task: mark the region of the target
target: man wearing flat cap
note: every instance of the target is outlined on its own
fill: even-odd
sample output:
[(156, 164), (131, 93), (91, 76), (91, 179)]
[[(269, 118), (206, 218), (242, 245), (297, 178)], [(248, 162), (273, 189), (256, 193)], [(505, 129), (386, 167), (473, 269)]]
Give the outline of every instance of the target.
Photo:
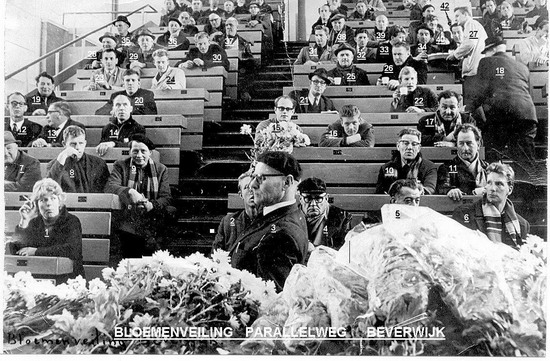
[(474, 79), (472, 90), (472, 101), (471, 108), (465, 111), (472, 110), (482, 105), (487, 121), (484, 131), (485, 145), (502, 151), (508, 145), (509, 155), (523, 166), (531, 165), (535, 158), (534, 140), (537, 130), (537, 118), (534, 104), (529, 91), (529, 71), (527, 67), (506, 54), (506, 42), (501, 36), (487, 38), (485, 42), (484, 57), (480, 60), (477, 74)]
[(353, 29), (345, 24), (346, 22), (346, 16), (339, 14), (331, 16), (330, 21), (332, 25), (332, 29), (329, 34), (328, 41), (329, 46), (335, 48), (335, 44), (337, 46), (344, 43), (350, 44), (351, 46), (355, 47), (355, 33)]
[(163, 34), (159, 36), (156, 40), (157, 44), (170, 50), (179, 51), (188, 50), (190, 46), (190, 42), (187, 38), (187, 36), (182, 29), (182, 25), (181, 21), (177, 18), (170, 18), (168, 22), (168, 30)]
[(339, 85), (351, 86), (362, 85), (370, 85), (367, 72), (357, 67), (353, 62), (355, 54), (355, 48), (349, 44), (343, 43), (335, 50), (335, 54), (337, 61), (337, 66), (328, 72), (328, 76), (333, 79), (333, 85)]
[(129, 30), (131, 24), (127, 17), (120, 14), (113, 23), (117, 30), (117, 34), (115, 36), (117, 43), (117, 49), (126, 48), (126, 49), (135, 45), (133, 42), (133, 34)]
[(31, 192), (35, 183), (42, 178), (41, 173), (40, 164), (38, 160), (19, 150), (20, 141), (16, 140), (11, 132), (7, 130), (4, 133), (4, 191), (7, 192)]
[(316, 247), (321, 245), (330, 247), (337, 250), (344, 244), (346, 234), (351, 228), (352, 215), (347, 212), (335, 206), (329, 204), (329, 195), (326, 190), (326, 185), (324, 181), (320, 179), (312, 177), (304, 180), (298, 185), (298, 191), (300, 195), (300, 207), (306, 216), (308, 230), (309, 250), (311, 251)]
[(140, 29), (136, 34), (138, 46), (132, 48), (128, 50), (128, 59), (129, 63), (128, 68), (133, 70), (140, 71), (144, 68), (154, 68), (154, 60), (152, 55), (156, 50), (165, 48), (155, 43), (155, 38), (151, 31), (147, 29)]
[[(109, 32), (105, 32), (99, 39), (102, 45), (101, 51), (90, 52), (89, 57), (92, 70), (93, 69), (98, 69), (102, 68), (102, 64), (103, 52), (106, 50), (111, 49), (115, 51), (117, 60), (116, 66), (122, 67), (125, 65), (126, 57), (125, 49), (121, 49), (122, 51), (117, 50), (117, 39), (113, 33)], [(90, 65), (86, 66), (90, 68)]]
[(258, 210), (258, 216), (244, 233), (240, 235), (230, 249), (231, 262), (233, 267), (247, 270), (261, 278), (274, 281), (277, 292), (281, 291), (288, 276), (294, 264), (305, 264), (308, 247), (308, 236), (306, 220), (296, 201), (297, 186), (301, 178), (302, 170), (297, 160), (289, 153), (268, 151), (260, 155), (254, 168), (249, 186), (253, 193), (254, 201)]
[(295, 111), (297, 113), (320, 113), (326, 111), (335, 111), (336, 109), (332, 101), (327, 97), (323, 95), (324, 92), (331, 81), (325, 68), (319, 68), (309, 74), (310, 84), (309, 89), (294, 90), (289, 93), (289, 96), (295, 100), (296, 104), (298, 104)]
[(301, 49), (297, 58), (294, 63), (294, 65), (316, 65), (325, 63), (330, 64), (332, 63), (332, 48), (328, 44), (328, 39), (329, 29), (321, 24), (314, 27), (315, 44), (304, 47)]

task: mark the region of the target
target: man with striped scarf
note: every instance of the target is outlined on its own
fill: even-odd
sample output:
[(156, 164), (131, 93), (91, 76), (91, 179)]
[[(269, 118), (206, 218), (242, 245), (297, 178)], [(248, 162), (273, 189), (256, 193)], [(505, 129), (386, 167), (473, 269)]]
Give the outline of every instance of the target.
[(513, 189), (515, 176), (512, 168), (506, 164), (496, 163), (491, 163), (486, 171), (487, 175), (486, 193), (481, 199), (471, 204), (458, 207), (453, 214), (453, 218), (460, 223), (469, 228), (474, 230), (478, 230), (487, 235), (490, 240), (496, 243), (503, 243), (516, 249), (523, 244), (523, 242), (530, 230), (530, 225), (525, 219), (516, 213), (513, 204), (508, 198)]
[(175, 211), (175, 208), (171, 206), (172, 198), (169, 185), (167, 167), (151, 159), (151, 153), (155, 148), (154, 144), (143, 134), (135, 134), (130, 139), (129, 145), (130, 151), (130, 158), (116, 161), (105, 188), (105, 192), (118, 195), (120, 200), (122, 209), (114, 220), (115, 232), (120, 243), (120, 250), (114, 249), (113, 257), (122, 256), (122, 258), (139, 257), (152, 254), (156, 249), (155, 245), (159, 231), (166, 228), (166, 222)]

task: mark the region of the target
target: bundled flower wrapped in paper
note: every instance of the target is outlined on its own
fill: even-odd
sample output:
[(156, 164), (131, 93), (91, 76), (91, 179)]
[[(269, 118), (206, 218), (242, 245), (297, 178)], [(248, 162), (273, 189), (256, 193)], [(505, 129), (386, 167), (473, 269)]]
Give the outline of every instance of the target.
[[(377, 354), (488, 355), (520, 355), (545, 356), (546, 323), (545, 319), (546, 297), (546, 253), (541, 239), (531, 235), (519, 252), (506, 245), (493, 243), (485, 235), (465, 228), (449, 218), (429, 209), (415, 208), (414, 213), (422, 216), (386, 223), (370, 229), (351, 239), (337, 252), (319, 246), (312, 254), (307, 267), (294, 266), (277, 303), (279, 317), (269, 319), (283, 329), (293, 326), (290, 316), (312, 304), (324, 309), (332, 327), (348, 326), (348, 336), (355, 339), (367, 337), (366, 329), (375, 325), (388, 327), (407, 324), (415, 320), (412, 325), (439, 325), (445, 327), (445, 340), (427, 341), (417, 344), (414, 353), (405, 348), (412, 343), (390, 341), (375, 344)], [(274, 347), (257, 338), (246, 342), (243, 346), (250, 349)], [(288, 340), (284, 345), (290, 353), (308, 343), (301, 340)], [(366, 348), (349, 341), (344, 349), (364, 353)], [(270, 317), (269, 309), (267, 314), (260, 316), (253, 326), (262, 327)], [(395, 205), (386, 205), (386, 209), (391, 214)], [(289, 314), (289, 318), (282, 320), (280, 314)]]
[(249, 125), (245, 124), (241, 127), (240, 134), (248, 134), (254, 141), (254, 147), (252, 151), (254, 157), (256, 157), (260, 154), (267, 151), (284, 151), (290, 153), (292, 153), (294, 147), (304, 147), (310, 145), (311, 143), (308, 135), (303, 132), (299, 126), (292, 122), (283, 121), (271, 122), (266, 128), (265, 128), (260, 131), (255, 140), (252, 134), (252, 129)]

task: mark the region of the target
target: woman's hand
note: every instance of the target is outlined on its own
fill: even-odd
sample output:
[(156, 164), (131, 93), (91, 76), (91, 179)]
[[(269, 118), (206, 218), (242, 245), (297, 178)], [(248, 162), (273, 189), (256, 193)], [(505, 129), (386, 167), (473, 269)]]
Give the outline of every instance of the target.
[(19, 210), (20, 218), (19, 227), (23, 229), (27, 228), (28, 226), (30, 221), (38, 216), (38, 208), (35, 203), (30, 200), (27, 200), (21, 207)]
[(34, 256), (36, 252), (37, 248), (31, 247), (25, 247), (17, 251), (17, 255), (24, 256)]

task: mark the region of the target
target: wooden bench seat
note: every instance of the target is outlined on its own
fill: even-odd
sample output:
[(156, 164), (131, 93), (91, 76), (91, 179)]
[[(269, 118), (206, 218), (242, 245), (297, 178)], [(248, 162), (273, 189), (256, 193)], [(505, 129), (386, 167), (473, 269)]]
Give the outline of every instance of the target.
[[(80, 219), (82, 226), (82, 234), (88, 236), (105, 236), (111, 234), (111, 213), (109, 212), (71, 211), (71, 213)], [(20, 216), (17, 210), (5, 210), (5, 217), (6, 233), (11, 234), (20, 220)]]
[[(426, 115), (430, 115), (434, 113), (390, 113), (392, 112), (368, 113), (366, 112), (361, 114), (362, 118), (372, 125), (401, 125), (416, 128), (419, 118)], [(294, 122), (302, 126), (310, 125), (311, 126), (317, 125), (318, 126), (327, 126), (339, 119), (339, 114), (319, 113), (301, 113), (299, 114), (294, 114), (291, 118)], [(275, 113), (270, 113), (269, 118), (275, 117)]]
[[(66, 193), (66, 197), (65, 206), (69, 209), (107, 210), (120, 209), (119, 197), (113, 194), (95, 193), (86, 193), (82, 194), (78, 193)], [(33, 192), (4, 192), (5, 205), (6, 209), (19, 209), (26, 201), (25, 197), (30, 197)]]

